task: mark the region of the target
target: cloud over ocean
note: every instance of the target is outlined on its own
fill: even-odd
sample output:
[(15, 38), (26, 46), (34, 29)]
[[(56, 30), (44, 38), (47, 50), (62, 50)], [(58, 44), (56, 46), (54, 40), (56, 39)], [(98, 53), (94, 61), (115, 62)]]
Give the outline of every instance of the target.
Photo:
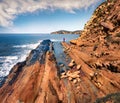
[(82, 8), (86, 8), (85, 9), (94, 4), (95, 4), (101, 0), (0, 0), (0, 26), (2, 27), (6, 27), (13, 26), (13, 21), (16, 17), (17, 16), (20, 14), (28, 13), (32, 13), (36, 11), (48, 10), (52, 10), (53, 11), (59, 9), (64, 10), (71, 13), (75, 13), (75, 10), (78, 10)]

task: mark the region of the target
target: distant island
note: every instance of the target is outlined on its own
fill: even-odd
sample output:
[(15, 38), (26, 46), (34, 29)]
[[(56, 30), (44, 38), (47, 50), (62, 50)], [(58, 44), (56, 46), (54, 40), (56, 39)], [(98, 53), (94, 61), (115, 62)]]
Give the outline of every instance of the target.
[(60, 31), (51, 32), (51, 34), (80, 34), (82, 30), (71, 31), (63, 30), (58, 30)]

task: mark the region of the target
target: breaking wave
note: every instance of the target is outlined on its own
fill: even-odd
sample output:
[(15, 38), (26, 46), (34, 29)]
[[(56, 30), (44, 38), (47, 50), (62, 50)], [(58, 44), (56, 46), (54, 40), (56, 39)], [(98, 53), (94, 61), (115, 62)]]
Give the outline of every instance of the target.
[(19, 48), (23, 49), (21, 53), (21, 51), (16, 54), (17, 55), (11, 56), (0, 56), (0, 62), (2, 63), (0, 67), (0, 77), (4, 77), (8, 75), (11, 69), (16, 63), (24, 61), (29, 54), (31, 50), (36, 48), (40, 43), (40, 42), (32, 44), (18, 45), (14, 45), (13, 48)]

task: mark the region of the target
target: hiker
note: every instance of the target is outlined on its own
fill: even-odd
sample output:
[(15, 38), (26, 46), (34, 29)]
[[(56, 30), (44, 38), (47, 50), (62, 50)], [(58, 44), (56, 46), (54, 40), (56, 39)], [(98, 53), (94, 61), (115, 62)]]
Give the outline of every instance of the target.
[(65, 42), (65, 38), (63, 38), (63, 42)]

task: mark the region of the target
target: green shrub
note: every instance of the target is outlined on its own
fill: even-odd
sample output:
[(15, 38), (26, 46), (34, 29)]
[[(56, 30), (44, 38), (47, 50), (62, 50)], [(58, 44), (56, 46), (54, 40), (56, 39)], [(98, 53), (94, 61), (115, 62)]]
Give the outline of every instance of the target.
[(120, 92), (116, 93), (109, 94), (106, 96), (102, 98), (98, 98), (94, 103), (106, 103), (108, 101), (113, 101), (113, 103), (120, 103)]

